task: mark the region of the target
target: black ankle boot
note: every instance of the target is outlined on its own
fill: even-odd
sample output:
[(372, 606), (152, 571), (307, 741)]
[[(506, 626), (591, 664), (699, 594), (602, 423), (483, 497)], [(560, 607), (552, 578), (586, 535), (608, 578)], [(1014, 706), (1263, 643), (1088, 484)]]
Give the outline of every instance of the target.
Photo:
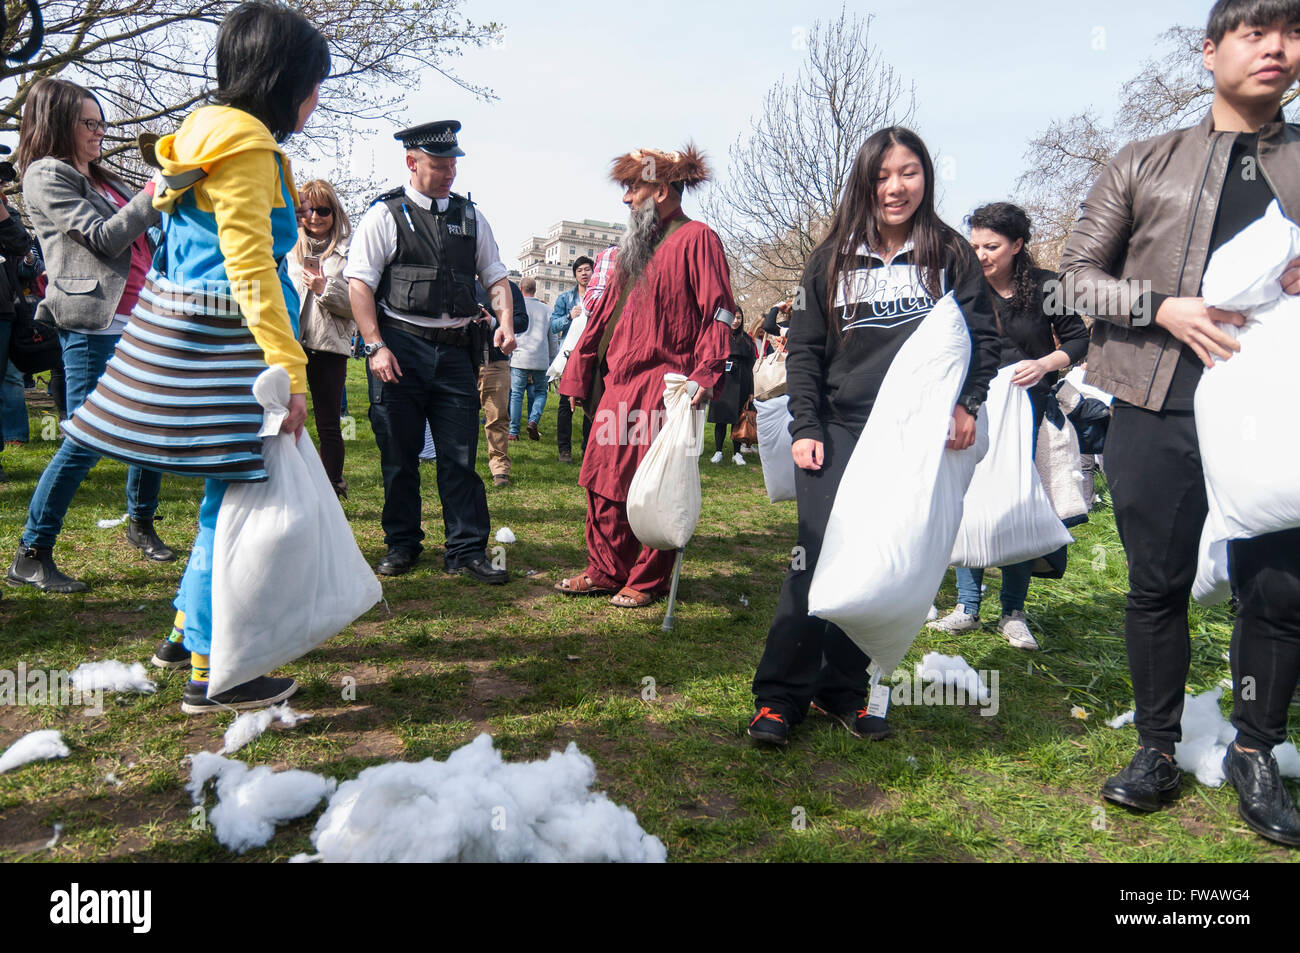
[(7, 577), (11, 585), (30, 585), (44, 591), (66, 594), (86, 591), (89, 587), (84, 583), (67, 576), (57, 569), (52, 558), (52, 549), (27, 547), (20, 544), (15, 559), (8, 572)]
[(138, 520), (134, 519), (129, 520), (127, 530), (127, 539), (130, 544), (143, 552), (145, 556), (152, 560), (161, 562), (172, 561), (176, 559), (175, 553), (159, 538), (154, 529), (154, 522), (152, 518)]
[(1300, 846), (1300, 815), (1282, 779), (1276, 760), (1271, 752), (1241, 749), (1234, 743), (1229, 745), (1224, 757), (1223, 768), (1226, 779), (1237, 791), (1239, 800), (1239, 814), (1249, 827), (1265, 838), (1290, 846)]

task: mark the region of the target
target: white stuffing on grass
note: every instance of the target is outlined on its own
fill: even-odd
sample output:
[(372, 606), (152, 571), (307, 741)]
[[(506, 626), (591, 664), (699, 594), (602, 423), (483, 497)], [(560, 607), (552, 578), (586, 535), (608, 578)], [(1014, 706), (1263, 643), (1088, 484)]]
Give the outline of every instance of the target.
[(916, 675), (927, 683), (937, 681), (946, 686), (951, 685), (964, 691), (967, 697), (977, 697), (981, 704), (987, 704), (990, 699), (988, 688), (978, 673), (961, 656), (948, 656), (935, 652), (929, 652), (916, 667)]
[(516, 542), (516, 536), (509, 527), (502, 527), (495, 533), (495, 541), (504, 544), (511, 544)]
[(59, 731), (51, 729), (33, 731), (17, 740), (0, 755), (0, 774), (22, 765), (34, 761), (67, 757), (70, 752), (68, 748), (63, 742)]
[[(1227, 747), (1236, 737), (1236, 730), (1223, 715), (1220, 706), (1224, 688), (1218, 687), (1199, 696), (1185, 695), (1183, 715), (1181, 725), (1182, 739), (1175, 747), (1175, 759), (1179, 767), (1195, 774), (1199, 783), (1218, 788), (1225, 780), (1222, 763)], [(1283, 777), (1300, 777), (1300, 754), (1293, 743), (1288, 742), (1275, 748), (1273, 752)]]
[(504, 762), (486, 733), (451, 754), (446, 762), (392, 763), (365, 769), (356, 779), (340, 785), (312, 835), (318, 858), (330, 862), (595, 862), (665, 862), (667, 849), (659, 839), (643, 832), (631, 811), (588, 789), (597, 776), (593, 762), (571, 742), (564, 753), (552, 752), (547, 760), (513, 764)]
[(157, 684), (147, 678), (143, 665), (137, 662), (129, 666), (117, 660), (105, 660), (97, 662), (83, 663), (72, 674), (73, 687), (82, 692), (106, 691), (133, 692), (149, 694), (156, 692)]
[(292, 710), (285, 702), (260, 711), (246, 712), (236, 717), (225, 731), (223, 738), (223, 746), (217, 754), (230, 754), (245, 746), (263, 733), (275, 720), (291, 728), (303, 721), (310, 719), (311, 715), (298, 713)]
[(1135, 710), (1129, 710), (1107, 721), (1108, 726), (1113, 729), (1118, 729), (1126, 725), (1133, 724), (1135, 720)]
[(219, 803), (207, 816), (222, 844), (241, 853), (270, 840), (275, 823), (308, 814), (323, 796), (330, 800), (311, 837), (317, 853), (295, 855), (292, 862), (593, 862), (665, 862), (667, 851), (661, 840), (642, 831), (631, 811), (590, 790), (596, 776), (594, 764), (571, 743), (564, 753), (554, 752), (545, 761), (505, 763), (486, 733), (440, 762), (430, 758), (417, 763), (394, 762), (369, 768), (342, 784), (300, 770), (277, 773), (205, 752), (193, 755), (190, 792), (198, 804), (206, 780), (216, 777)]
[(63, 824), (57, 822), (53, 824), (53, 833), (51, 839), (44, 845), (46, 849), (52, 849), (58, 842), (64, 829)]
[(939, 619), (939, 612), (936, 605), (932, 604), (926, 616), (926, 621), (933, 621)]
[(126, 513), (121, 518), (113, 519), (101, 519), (97, 521), (97, 527), (102, 529), (113, 528), (122, 525), (127, 522), (128, 517)]
[(308, 814), (337, 788), (337, 782), (307, 771), (295, 770), (276, 772), (266, 766), (249, 767), (245, 763), (208, 752), (191, 755), (191, 778), (187, 786), (195, 804), (202, 804), (204, 784), (215, 777), (218, 803), (207, 816), (217, 839), (223, 846), (238, 853), (266, 844), (274, 834), (275, 825)]

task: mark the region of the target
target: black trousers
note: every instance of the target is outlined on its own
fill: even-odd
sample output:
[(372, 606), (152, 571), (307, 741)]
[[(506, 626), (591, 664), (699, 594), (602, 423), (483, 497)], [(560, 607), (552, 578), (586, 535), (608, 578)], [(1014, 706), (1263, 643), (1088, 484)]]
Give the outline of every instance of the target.
[(320, 442), (320, 458), (331, 483), (337, 487), (343, 482), (344, 446), (340, 418), (344, 394), (348, 359), (346, 355), (304, 348), (308, 359), (306, 371), (308, 388), (312, 399), (314, 417)]
[[(717, 422), (715, 426), (714, 434), (715, 452), (721, 452), (728, 424), (723, 422)], [(733, 435), (732, 444), (734, 453), (740, 453), (740, 443), (734, 439), (734, 424), (731, 424), (733, 431)]]
[(422, 547), (419, 453), (423, 446), (425, 422), (429, 424), (437, 451), (436, 472), (446, 538), (445, 565), (449, 571), (486, 557), (489, 517), (484, 484), (475, 469), (480, 408), (476, 374), (468, 348), (430, 342), (384, 324), (384, 339), (400, 366), (401, 376), (393, 383), (380, 382), (367, 368), (370, 404), (369, 416), (380, 451), (385, 499), (381, 518), (387, 547), (419, 553)]
[[(1129, 563), (1129, 591), (1126, 605), (1125, 636), (1136, 703), (1136, 724), (1141, 744), (1172, 754), (1180, 735), (1184, 690), (1190, 663), (1188, 604), (1197, 564), (1200, 537), (1208, 507), (1194, 418), (1191, 412), (1153, 412), (1116, 402), (1107, 439), (1105, 461), (1117, 526)], [(1235, 700), (1233, 720), (1242, 746), (1269, 749), (1285, 739), (1287, 709), (1300, 669), (1300, 531), (1292, 530), (1231, 544), (1229, 557), (1233, 584), (1240, 601), (1231, 650)]]
[(775, 615), (752, 686), (756, 707), (768, 707), (782, 715), (790, 725), (802, 721), (813, 697), (835, 712), (862, 709), (870, 685), (866, 670), (871, 661), (838, 626), (808, 614), (808, 594), (835, 495), (858, 436), (851, 431), (834, 423), (824, 423), (824, 458), (821, 471), (796, 470), (795, 484), (798, 513), (798, 547), (783, 583)]
[[(574, 411), (570, 397), (560, 396), (557, 414), (557, 451), (562, 452), (572, 452), (572, 423)], [(583, 414), (581, 448), (585, 452), (591, 426), (591, 418), (584, 410)]]

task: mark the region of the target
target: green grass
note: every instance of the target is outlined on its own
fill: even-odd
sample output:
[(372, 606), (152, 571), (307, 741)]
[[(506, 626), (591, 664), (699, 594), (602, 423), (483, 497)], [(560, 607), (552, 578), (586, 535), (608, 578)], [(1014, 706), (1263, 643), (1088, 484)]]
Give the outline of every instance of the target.
[[(489, 588), (441, 573), (441, 518), (431, 468), (425, 467), (426, 554), (413, 573), (384, 582), (386, 601), (326, 645), (283, 670), (303, 683), (293, 706), (316, 717), (293, 730), (272, 729), (237, 755), (249, 762), (303, 768), (344, 779), (385, 760), (441, 758), (486, 730), (509, 759), (537, 758), (574, 740), (598, 765), (598, 787), (635, 812), (643, 828), (665, 840), (672, 861), (996, 860), (1225, 861), (1291, 857), (1243, 828), (1230, 789), (1205, 789), (1188, 776), (1183, 799), (1155, 816), (1136, 816), (1099, 802), (1098, 787), (1133, 753), (1134, 729), (1110, 730), (1104, 720), (1133, 706), (1122, 635), (1125, 559), (1108, 509), (1077, 530), (1069, 573), (1060, 581), (1034, 580), (1027, 609), (1044, 650), (1031, 655), (1008, 648), (992, 627), (956, 637), (923, 631), (903, 667), (909, 670), (926, 650), (962, 655), (975, 668), (1000, 672), (1000, 712), (984, 718), (975, 707), (911, 706), (892, 709), (893, 740), (868, 745), (816, 716), (796, 728), (788, 751), (756, 749), (743, 733), (752, 708), (749, 690), (796, 530), (794, 503), (769, 504), (756, 456), (745, 466), (701, 464), (705, 510), (685, 558), (675, 630), (660, 632), (664, 604), (639, 612), (561, 596), (550, 585), (583, 566), (584, 492), (576, 486), (577, 468), (555, 461), (553, 397), (542, 425), (543, 441), (512, 443), (514, 486), (488, 490), (493, 530), (509, 525), (519, 538), (507, 551), (510, 585)], [(65, 760), (30, 764), (0, 776), (0, 860), (229, 860), (231, 855), (191, 822), (185, 755), (217, 748), (231, 716), (185, 717), (178, 709), (185, 673), (156, 673), (156, 696), (111, 696), (101, 716), (52, 707), (0, 707), (0, 749), (31, 729), (58, 727), (73, 753)], [(123, 529), (96, 529), (96, 520), (123, 515), (125, 467), (107, 460), (93, 470), (74, 502), (55, 553), (62, 568), (93, 586), (85, 595), (59, 596), (6, 588), (0, 607), (0, 668), (72, 669), (87, 659), (146, 661), (173, 617), (170, 602), (183, 565), (147, 563), (124, 542)], [(362, 550), (373, 563), (383, 552), (378, 456), (367, 421), (359, 415), (346, 463), (351, 499), (344, 505)], [(42, 405), (32, 404), (34, 442), (0, 457), (9, 479), (0, 492), (5, 559), (16, 544), (32, 489), (55, 445), (40, 441)], [(1193, 606), (1191, 691), (1208, 690), (1227, 674), (1228, 614)], [(179, 551), (192, 542), (201, 487), (170, 476), (163, 481), (160, 533)], [(245, 854), (246, 860), (282, 860), (309, 847), (316, 814), (281, 828), (267, 847)], [(348, 387), (351, 408), (364, 411), (364, 377), (354, 362)], [(998, 573), (989, 572), (985, 617), (997, 606)], [(955, 601), (951, 572), (937, 600), (945, 611)], [(44, 849), (56, 821), (64, 826), (57, 846)], [(1090, 713), (1086, 721), (1069, 717), (1074, 704)], [(482, 439), (479, 472), (488, 473)]]

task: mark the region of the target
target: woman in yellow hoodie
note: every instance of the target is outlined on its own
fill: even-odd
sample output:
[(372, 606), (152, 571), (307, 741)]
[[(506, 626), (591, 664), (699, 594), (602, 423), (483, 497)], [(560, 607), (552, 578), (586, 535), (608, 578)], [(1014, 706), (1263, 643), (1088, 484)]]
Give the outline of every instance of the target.
[(209, 698), (206, 690), (211, 642), (211, 557), (218, 513), (228, 482), (266, 480), (260, 452), (262, 411), (251, 391), (252, 382), (269, 364), (284, 367), (291, 380), (290, 412), (280, 431), (301, 434), (306, 415), (306, 357), (297, 339), (298, 300), (282, 263), (297, 241), (296, 191), (288, 161), (278, 145), (305, 125), (330, 66), (327, 41), (303, 16), (283, 5), (243, 3), (222, 22), (216, 45), (217, 85), (212, 104), (190, 113), (176, 133), (157, 140), (154, 204), (162, 213), (163, 241), (136, 308), (98, 389), (66, 427), (69, 437), (100, 452), (156, 469), (206, 478), (197, 537), (174, 604), (178, 611), (172, 635), (155, 653), (154, 664), (170, 668), (193, 667), (181, 707), (187, 713), (263, 707), (293, 695), (298, 685), (291, 679), (261, 677)]

